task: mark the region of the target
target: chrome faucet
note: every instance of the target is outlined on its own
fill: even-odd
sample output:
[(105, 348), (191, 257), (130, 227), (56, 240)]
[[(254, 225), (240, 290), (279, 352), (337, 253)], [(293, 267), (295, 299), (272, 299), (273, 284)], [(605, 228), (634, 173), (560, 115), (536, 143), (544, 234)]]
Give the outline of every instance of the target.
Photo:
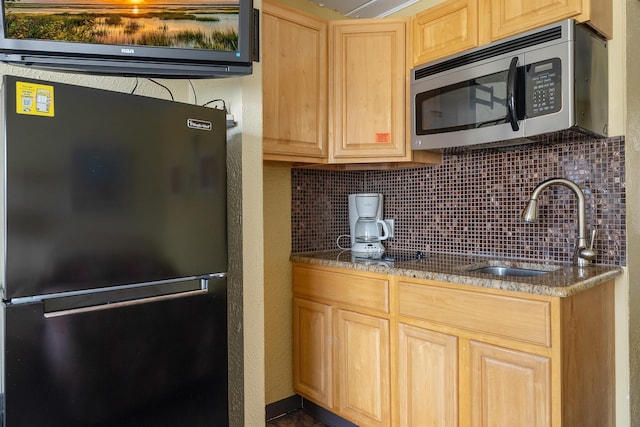
[(574, 264), (580, 267), (588, 266), (595, 258), (597, 254), (593, 247), (596, 236), (596, 229), (592, 229), (591, 241), (589, 246), (587, 246), (586, 216), (585, 199), (584, 194), (580, 187), (572, 181), (564, 178), (551, 178), (539, 184), (533, 191), (530, 197), (530, 200), (522, 213), (522, 219), (527, 222), (534, 222), (537, 218), (537, 199), (540, 193), (548, 187), (552, 185), (561, 185), (569, 188), (574, 192), (578, 200), (578, 216), (577, 221), (578, 233), (578, 237), (574, 254)]

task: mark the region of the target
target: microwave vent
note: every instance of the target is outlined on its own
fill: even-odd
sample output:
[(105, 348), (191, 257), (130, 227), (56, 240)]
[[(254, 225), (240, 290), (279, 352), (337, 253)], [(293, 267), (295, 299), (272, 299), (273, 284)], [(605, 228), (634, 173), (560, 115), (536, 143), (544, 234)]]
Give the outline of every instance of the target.
[(508, 41), (502, 43), (498, 43), (469, 53), (457, 56), (452, 59), (418, 69), (414, 70), (414, 81), (436, 74), (480, 61), (525, 48), (556, 40), (561, 39), (562, 35), (562, 26), (555, 27), (521, 37), (514, 38)]

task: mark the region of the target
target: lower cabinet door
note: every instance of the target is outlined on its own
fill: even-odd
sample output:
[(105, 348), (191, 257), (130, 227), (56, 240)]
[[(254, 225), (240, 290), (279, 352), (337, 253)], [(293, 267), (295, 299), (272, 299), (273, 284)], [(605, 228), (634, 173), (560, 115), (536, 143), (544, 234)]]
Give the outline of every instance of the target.
[(332, 306), (294, 297), (293, 308), (294, 334), (293, 340), (294, 350), (294, 387), (299, 394), (330, 409), (333, 405), (332, 361), (331, 347), (332, 327)]
[(551, 362), (549, 358), (471, 341), (470, 346), (470, 363), (471, 427), (509, 426), (528, 427), (547, 427), (551, 425)]
[(337, 310), (336, 329), (337, 346), (336, 351), (336, 380), (338, 384), (336, 407), (340, 415), (362, 427), (391, 425), (390, 379), (390, 367), (389, 320), (343, 310)]
[(400, 427), (458, 427), (458, 338), (454, 336), (436, 332), (400, 323), (399, 328), (399, 391), (398, 398), (400, 423)]

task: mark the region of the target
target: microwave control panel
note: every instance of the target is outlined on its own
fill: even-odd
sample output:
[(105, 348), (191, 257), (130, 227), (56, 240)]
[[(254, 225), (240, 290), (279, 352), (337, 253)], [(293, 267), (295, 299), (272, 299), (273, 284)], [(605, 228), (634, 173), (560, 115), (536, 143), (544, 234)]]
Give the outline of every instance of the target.
[(562, 107), (561, 74), (561, 60), (557, 58), (547, 60), (525, 65), (526, 112), (526, 117), (536, 117), (554, 113), (560, 111)]

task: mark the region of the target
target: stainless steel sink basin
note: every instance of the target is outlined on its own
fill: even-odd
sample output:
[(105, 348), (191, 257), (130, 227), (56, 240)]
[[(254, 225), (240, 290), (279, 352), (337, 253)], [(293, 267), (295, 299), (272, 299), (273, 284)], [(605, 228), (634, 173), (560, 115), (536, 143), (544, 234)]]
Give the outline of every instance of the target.
[(469, 272), (486, 274), (501, 277), (520, 277), (522, 278), (540, 276), (556, 270), (561, 266), (550, 264), (532, 263), (524, 261), (496, 260), (488, 260), (463, 266), (462, 270)]
[(473, 269), (467, 270), (472, 272), (488, 274), (500, 276), (525, 277), (532, 277), (544, 274), (549, 273), (549, 271), (524, 268), (511, 267), (497, 266), (485, 266)]

